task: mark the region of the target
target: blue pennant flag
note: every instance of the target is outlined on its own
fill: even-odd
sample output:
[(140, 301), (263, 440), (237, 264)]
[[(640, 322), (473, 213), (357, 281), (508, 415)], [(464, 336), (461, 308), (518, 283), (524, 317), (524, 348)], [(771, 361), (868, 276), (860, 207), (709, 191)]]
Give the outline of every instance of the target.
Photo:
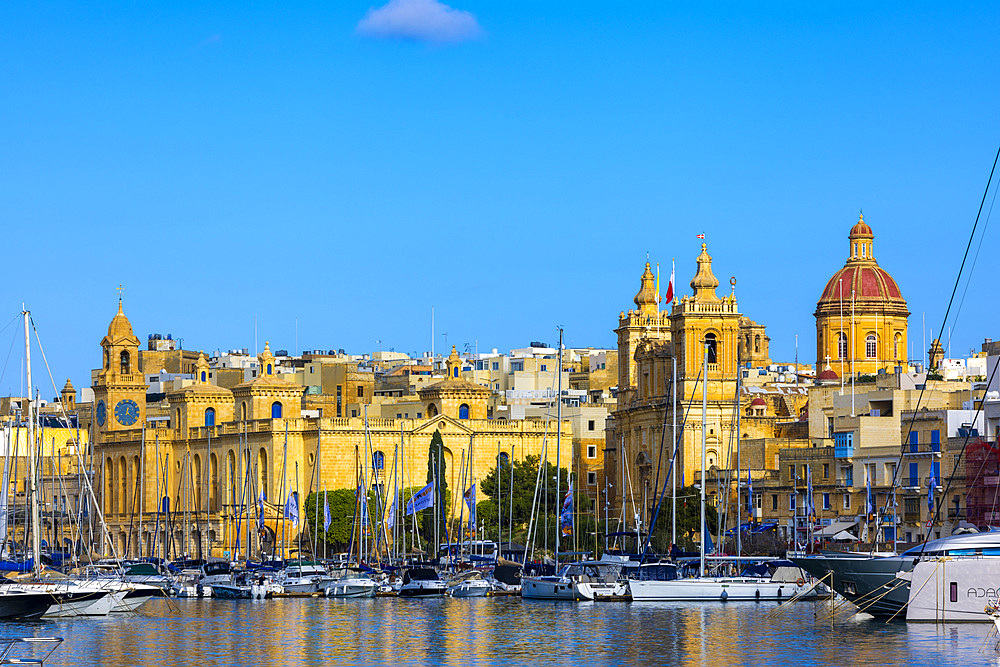
[(360, 524), (365, 535), (369, 533), (369, 521), (367, 497), (364, 487), (365, 486), (359, 485), (356, 492), (357, 503), (359, 508)]
[(866, 513), (870, 515), (874, 513), (875, 510), (871, 487), (871, 481), (866, 470)]
[(571, 481), (568, 490), (565, 496), (560, 516), (560, 524), (563, 536), (568, 536), (572, 534), (573, 530), (573, 489)]
[(294, 528), (298, 526), (299, 516), (298, 496), (297, 492), (292, 492), (289, 496), (284, 508), (284, 518), (292, 520)]
[(477, 523), (476, 514), (476, 485), (474, 484), (464, 493), (464, 500), (469, 509), (469, 518), (467, 526), (468, 535), (474, 538), (476, 534), (476, 527)]
[(432, 507), (434, 504), (434, 483), (432, 482), (413, 495), (406, 505), (406, 516), (410, 516), (416, 512)]
[(936, 485), (936, 480), (932, 469), (931, 475), (929, 479), (928, 494), (928, 511), (933, 513), (934, 509), (934, 488)]
[(332, 518), (329, 505), (328, 503), (327, 492), (328, 491), (324, 490), (324, 520), (323, 525), (324, 531), (328, 531), (329, 527), (332, 522)]
[(393, 501), (388, 510), (387, 510), (385, 522), (386, 525), (391, 527), (395, 524), (397, 504), (398, 497), (394, 497)]
[(258, 525), (263, 527), (264, 523), (264, 504), (266, 500), (266, 492), (262, 489), (257, 499), (258, 501)]
[(747, 510), (749, 514), (751, 519), (753, 518), (754, 509), (753, 500), (753, 491), (752, 480), (749, 468), (748, 467), (747, 488)]

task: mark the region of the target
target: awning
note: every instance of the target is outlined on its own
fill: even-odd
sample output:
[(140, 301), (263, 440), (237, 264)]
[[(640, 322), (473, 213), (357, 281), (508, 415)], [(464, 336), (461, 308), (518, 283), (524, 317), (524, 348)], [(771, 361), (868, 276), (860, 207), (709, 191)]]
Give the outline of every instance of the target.
[(853, 521), (840, 521), (834, 522), (818, 531), (814, 532), (814, 537), (821, 538), (844, 539), (835, 537), (838, 533), (844, 532), (857, 525), (857, 520)]
[(840, 541), (857, 541), (860, 539), (847, 531), (845, 530), (832, 536), (831, 540)]

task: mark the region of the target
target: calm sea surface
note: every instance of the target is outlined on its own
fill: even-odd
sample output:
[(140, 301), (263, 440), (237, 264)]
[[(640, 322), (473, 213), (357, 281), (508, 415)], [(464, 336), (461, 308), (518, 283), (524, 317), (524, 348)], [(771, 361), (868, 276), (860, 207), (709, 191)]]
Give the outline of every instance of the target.
[(1000, 665), (1000, 654), (994, 651), (995, 639), (979, 652), (991, 626), (984, 624), (939, 625), (892, 623), (860, 619), (845, 608), (833, 610), (830, 602), (806, 602), (790, 605), (743, 603), (562, 603), (503, 598), (422, 600), (381, 598), (362, 600), (280, 599), (266, 601), (158, 600), (148, 602), (136, 616), (0, 624), (0, 636), (62, 636), (66, 641), (53, 657), (51, 665), (100, 665), (110, 667), (213, 665), (499, 664), (762, 665)]

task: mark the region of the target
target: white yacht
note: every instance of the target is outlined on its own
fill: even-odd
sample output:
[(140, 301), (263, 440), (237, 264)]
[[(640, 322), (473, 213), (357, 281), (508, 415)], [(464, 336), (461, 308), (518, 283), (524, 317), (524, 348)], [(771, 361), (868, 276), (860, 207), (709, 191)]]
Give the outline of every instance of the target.
[(281, 585), (286, 593), (313, 593), (324, 592), (335, 580), (325, 569), (321, 564), (307, 561), (302, 561), (287, 565), (277, 582)]
[(325, 590), (325, 596), (332, 598), (367, 598), (374, 597), (379, 587), (379, 583), (363, 573), (358, 572), (354, 574), (346, 573), (344, 576), (328, 585)]
[(458, 575), (449, 582), (447, 591), (447, 595), (458, 598), (479, 597), (487, 597), (493, 588), (490, 582), (484, 578), (482, 572), (475, 570), (471, 570)]
[(434, 569), (416, 567), (406, 570), (398, 593), (399, 597), (412, 597), (443, 596), (447, 590), (447, 586)]
[(605, 562), (590, 561), (578, 563), (567, 564), (555, 575), (532, 577), (521, 577), (521, 598), (565, 600), (593, 600), (598, 597), (607, 597), (624, 594), (627, 590), (625, 585), (619, 581), (620, 568)]

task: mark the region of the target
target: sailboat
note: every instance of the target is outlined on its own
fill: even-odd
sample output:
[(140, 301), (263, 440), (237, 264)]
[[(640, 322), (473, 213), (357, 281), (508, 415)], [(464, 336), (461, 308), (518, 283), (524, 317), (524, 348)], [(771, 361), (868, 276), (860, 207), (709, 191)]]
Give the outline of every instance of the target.
[(708, 354), (709, 344), (705, 340), (702, 376), (702, 422), (700, 502), (701, 506), (699, 575), (695, 577), (665, 580), (629, 579), (628, 584), (633, 601), (738, 601), (782, 600), (806, 591), (809, 585), (805, 582), (776, 582), (768, 578), (748, 576), (706, 576), (706, 546), (711, 540), (706, 521), (706, 435)]

